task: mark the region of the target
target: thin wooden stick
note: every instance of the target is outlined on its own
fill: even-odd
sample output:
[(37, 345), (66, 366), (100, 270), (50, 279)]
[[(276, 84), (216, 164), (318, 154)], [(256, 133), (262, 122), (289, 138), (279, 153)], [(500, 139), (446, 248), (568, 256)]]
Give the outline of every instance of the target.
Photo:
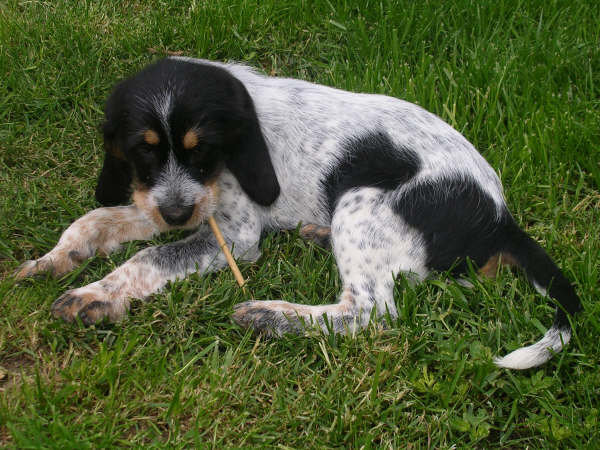
[(210, 226), (212, 231), (215, 236), (218, 243), (226, 258), (227, 262), (231, 269), (238, 284), (242, 289), (245, 293), (245, 281), (236, 263), (218, 226), (212, 215), (208, 219), (209, 226)]

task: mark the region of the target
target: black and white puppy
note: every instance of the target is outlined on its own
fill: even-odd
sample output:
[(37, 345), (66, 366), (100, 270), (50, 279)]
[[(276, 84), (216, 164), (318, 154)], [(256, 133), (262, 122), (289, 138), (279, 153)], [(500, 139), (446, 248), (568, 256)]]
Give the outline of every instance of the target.
[(501, 367), (524, 369), (542, 364), (570, 340), (571, 330), (567, 316), (582, 309), (573, 287), (542, 248), (518, 227), (508, 210), (497, 174), (462, 135), (436, 116), (413, 104), (386, 96), (351, 93), (299, 80), (267, 77), (243, 65), (184, 58), (170, 58), (159, 61), (116, 86), (107, 103), (103, 130), (106, 153), (95, 196), (104, 207), (88, 213), (65, 230), (56, 247), (40, 259), (24, 263), (16, 274), (20, 278), (47, 271), (60, 276), (97, 252), (112, 253), (124, 241), (146, 239), (176, 227), (197, 230), (181, 241), (145, 249), (103, 279), (65, 293), (51, 306), (54, 315), (72, 322), (77, 316), (88, 325), (106, 318), (115, 322), (127, 313), (130, 298), (145, 299), (171, 281), (194, 272), (207, 273), (227, 264), (205, 220), (213, 214), (237, 258), (254, 262), (259, 256), (258, 241), (265, 230), (293, 229), (302, 223), (301, 234), (319, 242), (331, 242), (343, 286), (337, 304), (311, 306), (279, 301), (251, 301), (237, 305), (233, 317), (238, 324), (274, 335), (302, 331), (307, 324), (319, 326), (326, 332), (351, 333), (366, 326), (374, 307), (376, 315), (398, 316), (393, 297), (394, 276), (403, 272), (418, 281), (437, 271), (465, 272), (469, 257), (485, 276), (494, 276), (500, 263), (522, 268), (538, 291), (559, 301), (554, 324), (540, 341), (495, 361)]

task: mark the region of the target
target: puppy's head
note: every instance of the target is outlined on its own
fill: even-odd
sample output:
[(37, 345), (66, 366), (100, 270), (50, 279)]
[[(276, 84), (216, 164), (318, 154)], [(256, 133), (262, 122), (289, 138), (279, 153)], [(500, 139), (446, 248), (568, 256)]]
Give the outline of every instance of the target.
[(96, 198), (103, 205), (125, 204), (133, 193), (134, 203), (142, 209), (158, 224), (164, 227), (194, 227), (206, 219), (216, 208), (218, 197), (216, 182), (222, 170), (227, 167), (234, 175), (247, 195), (258, 204), (267, 206), (274, 202), (279, 193), (279, 186), (258, 121), (252, 100), (242, 83), (222, 68), (212, 65), (165, 58), (116, 86), (106, 104), (104, 127), (105, 159), (96, 190)]

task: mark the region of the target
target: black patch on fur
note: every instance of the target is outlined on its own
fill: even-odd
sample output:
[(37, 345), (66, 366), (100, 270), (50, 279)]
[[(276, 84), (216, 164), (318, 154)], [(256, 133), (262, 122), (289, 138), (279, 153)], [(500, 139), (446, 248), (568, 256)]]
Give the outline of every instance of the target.
[(95, 198), (102, 206), (113, 206), (127, 203), (131, 194), (132, 173), (129, 163), (114, 156), (107, 152), (105, 156), (103, 164), (98, 180), (95, 192)]
[(546, 289), (549, 296), (557, 300), (562, 307), (557, 309), (554, 325), (561, 329), (570, 329), (570, 325), (565, 313), (572, 314), (582, 311), (582, 305), (573, 287), (543, 248), (513, 222), (512, 226), (507, 227), (505, 235), (505, 242), (504, 247), (505, 251), (515, 258), (520, 267), (524, 270), (529, 279)]
[[(455, 273), (463, 273), (467, 271), (466, 258), (470, 258), (478, 267), (482, 267), (491, 257), (501, 252), (509, 253), (524, 271), (530, 280), (547, 289), (550, 296), (558, 301), (567, 313), (571, 314), (581, 310), (581, 303), (572, 286), (542, 247), (527, 235), (518, 225), (504, 206), (498, 217), (496, 205), (490, 196), (470, 177), (455, 177), (437, 181), (425, 182), (405, 193), (393, 206), (394, 211), (401, 216), (407, 223), (421, 232), (425, 242), (427, 253), (426, 265), (430, 268), (439, 271), (450, 270)], [(561, 328), (569, 327), (566, 316), (562, 309), (558, 309), (554, 324)]]
[(407, 182), (417, 174), (420, 168), (420, 161), (418, 155), (412, 150), (394, 145), (388, 135), (382, 132), (377, 132), (362, 137), (347, 141), (343, 158), (324, 180), (324, 186), (330, 212), (334, 211), (338, 199), (348, 190), (360, 187), (376, 187), (388, 190), (394, 190), (400, 185)]
[(465, 272), (467, 268), (465, 259), (469, 257), (481, 268), (491, 256), (499, 251), (502, 243), (502, 234), (510, 216), (507, 210), (497, 219), (497, 208), (491, 197), (470, 177), (454, 177), (438, 180), (429, 180), (418, 185), (404, 193), (401, 198), (392, 205), (393, 210), (402, 217), (411, 226), (415, 228), (423, 235), (427, 252), (426, 264), (431, 270), (446, 271), (452, 269), (457, 272)]

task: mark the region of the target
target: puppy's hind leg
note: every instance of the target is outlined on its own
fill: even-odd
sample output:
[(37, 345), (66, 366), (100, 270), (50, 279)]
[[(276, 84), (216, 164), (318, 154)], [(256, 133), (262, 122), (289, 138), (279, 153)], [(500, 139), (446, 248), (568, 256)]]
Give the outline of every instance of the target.
[(363, 188), (344, 194), (337, 205), (350, 205), (352, 207), (338, 206), (334, 212), (331, 229), (331, 242), (341, 276), (343, 288), (337, 304), (315, 306), (296, 304), (283, 301), (254, 301), (242, 303), (236, 306), (233, 318), (240, 326), (253, 328), (268, 335), (282, 335), (286, 333), (301, 333), (305, 328), (315, 325), (324, 331), (344, 334), (348, 332), (352, 333), (365, 327), (368, 323), (374, 308), (377, 317), (388, 315), (393, 319), (397, 317), (396, 307), (393, 300), (394, 274), (401, 272), (413, 273), (419, 280), (428, 274), (424, 264), (424, 250), (420, 244), (420, 238), (383, 200), (383, 192), (374, 188)]

